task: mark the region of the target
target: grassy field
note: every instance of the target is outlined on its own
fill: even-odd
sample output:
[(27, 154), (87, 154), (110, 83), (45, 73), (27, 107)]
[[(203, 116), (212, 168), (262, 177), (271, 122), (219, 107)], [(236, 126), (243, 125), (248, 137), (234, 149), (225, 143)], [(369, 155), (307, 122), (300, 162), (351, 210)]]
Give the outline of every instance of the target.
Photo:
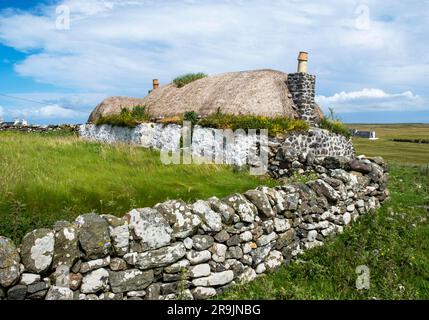
[[(79, 214), (91, 211), (123, 215), (129, 208), (149, 206), (173, 197), (189, 200), (217, 195), (222, 196), (235, 192), (247, 190), (261, 184), (275, 185), (274, 181), (248, 176), (246, 172), (237, 172), (228, 167), (204, 166), (162, 166), (157, 152), (124, 146), (111, 146), (83, 142), (72, 136), (49, 136), (0, 133), (0, 234), (19, 240), (25, 232), (41, 226), (50, 226), (55, 221), (62, 219), (70, 220)], [(308, 251), (286, 268), (260, 278), (251, 284), (235, 288), (218, 299), (429, 299), (429, 169), (429, 152), (426, 145), (407, 143), (392, 143), (387, 139), (404, 137), (425, 138), (429, 135), (429, 127), (421, 125), (373, 126), (358, 128), (374, 130), (381, 139), (377, 141), (354, 139), (358, 154), (381, 155), (391, 164), (390, 182), (391, 200), (376, 213), (363, 217), (341, 235), (329, 241), (325, 246)], [(356, 267), (366, 265), (370, 270), (370, 290), (359, 290), (355, 289)]]
[(357, 150), (360, 154), (364, 154), (368, 156), (381, 156), (388, 160), (390, 163), (403, 164), (408, 164), (429, 165), (429, 144), (421, 144), (401, 142), (394, 142), (389, 140), (396, 138), (415, 139), (429, 139), (429, 124), (401, 124), (397, 125), (349, 125), (349, 127), (364, 131), (375, 131), (379, 140), (373, 140), (358, 138), (354, 138), (354, 144)]
[[(365, 130), (375, 130), (381, 140), (373, 141), (355, 138), (354, 143), (359, 154), (384, 156), (391, 166), (389, 188), (391, 192), (391, 200), (375, 213), (363, 217), (351, 227), (347, 228), (343, 234), (331, 240), (323, 246), (308, 251), (296, 261), (274, 273), (262, 277), (249, 285), (241, 286), (223, 295), (219, 299), (429, 299), (429, 171), (427, 166), (429, 162), (429, 148), (425, 145), (406, 143), (391, 143), (387, 139), (399, 137), (425, 138), (429, 136), (429, 125), (400, 125), (358, 126), (354, 125), (349, 127)], [(357, 290), (355, 285), (357, 277), (356, 268), (361, 265), (369, 266), (370, 272), (370, 290)]]
[(84, 142), (71, 135), (58, 136), (57, 134), (49, 136), (38, 134), (0, 133), (0, 235), (9, 236), (18, 242), (25, 233), (39, 227), (51, 227), (53, 222), (63, 219), (70, 221), (82, 213), (95, 212), (102, 214), (124, 215), (130, 208), (151, 206), (169, 199), (181, 198), (187, 201), (207, 198), (214, 195), (221, 197), (236, 192), (245, 191), (262, 184), (274, 185), (274, 181), (248, 175), (248, 171), (236, 172), (232, 167), (208, 165), (187, 165), (183, 166), (173, 165), (166, 166), (161, 163), (159, 152), (123, 145), (113, 146)]

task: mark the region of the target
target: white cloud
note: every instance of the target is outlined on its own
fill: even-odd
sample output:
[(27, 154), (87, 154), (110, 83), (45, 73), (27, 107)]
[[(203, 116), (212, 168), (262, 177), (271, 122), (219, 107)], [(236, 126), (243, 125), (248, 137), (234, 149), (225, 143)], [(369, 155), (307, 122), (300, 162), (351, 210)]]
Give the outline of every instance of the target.
[(4, 114), (4, 110), (2, 106), (0, 106), (0, 120), (1, 120)]
[(374, 88), (366, 88), (359, 91), (344, 92), (337, 93), (331, 96), (326, 96), (320, 95), (316, 97), (316, 101), (326, 110), (328, 107), (332, 107), (337, 113), (354, 112), (391, 111), (418, 111), (427, 109), (423, 99), (419, 96), (410, 91), (406, 91), (401, 93), (388, 93), (380, 89)]
[[(0, 42), (28, 54), (26, 58), (14, 65), (19, 75), (78, 92), (95, 92), (110, 95), (145, 96), (153, 79), (158, 77), (164, 84), (183, 72), (202, 71), (212, 74), (231, 71), (266, 68), (280, 69), (286, 72), (295, 71), (297, 51), (306, 50), (310, 52), (309, 70), (318, 76), (318, 90), (331, 92), (348, 91), (332, 97), (318, 97), (347, 110), (365, 99), (361, 111), (382, 108), (390, 110), (386, 102), (401, 102), (413, 109), (421, 108), (427, 93), (426, 83), (429, 65), (428, 45), (426, 39), (429, 30), (427, 1), (420, 1), (389, 3), (367, 0), (371, 21), (369, 30), (356, 29), (356, 9), (362, 1), (348, 0), (330, 0), (314, 3), (302, 0), (279, 1), (275, 0), (207, 0), (165, 1), (143, 0), (61, 0), (54, 4), (38, 6), (36, 13), (10, 10), (0, 12)], [(56, 15), (55, 10), (57, 4), (69, 5), (71, 12), (71, 30), (55, 30)], [(366, 86), (384, 90), (363, 93), (356, 90)], [(401, 92), (396, 96), (382, 96), (386, 91)], [(403, 95), (410, 89), (420, 95)], [(95, 104), (86, 104), (86, 111)], [(357, 94), (362, 96), (349, 98)]]
[[(272, 67), (287, 71), (294, 70), (296, 55), (299, 50), (306, 49), (311, 53), (310, 69), (327, 73), (330, 69), (340, 67), (347, 68), (336, 72), (349, 72), (350, 61), (364, 60), (368, 70), (383, 59), (391, 61), (400, 58), (409, 53), (407, 35), (399, 25), (387, 25), (383, 22), (372, 21), (370, 30), (360, 30), (355, 28), (357, 2), (332, 0), (317, 5), (298, 0), (292, 1), (225, 0), (221, 1), (137, 1), (67, 0), (60, 2), (69, 6), (71, 11), (71, 30), (55, 30), (55, 6), (44, 6), (39, 14), (12, 12), (0, 16), (0, 41), (17, 49), (32, 52), (27, 58), (16, 66), (17, 73), (48, 83), (86, 90), (126, 90), (138, 93), (154, 76), (166, 81), (183, 72), (203, 70), (212, 73), (243, 69)], [(412, 50), (422, 51), (414, 43)], [(376, 14), (376, 4), (370, 4), (374, 9)]]
[(326, 97), (322, 95), (318, 97), (319, 101), (334, 103), (339, 102), (345, 102), (360, 99), (378, 99), (395, 98), (404, 97), (408, 99), (416, 99), (420, 97), (414, 95), (411, 91), (407, 91), (402, 93), (395, 94), (391, 94), (387, 93), (380, 89), (371, 88), (371, 89), (366, 88), (359, 91), (344, 92), (337, 93), (330, 97)]
[(60, 118), (63, 119), (73, 119), (82, 116), (82, 113), (74, 110), (65, 108), (58, 105), (49, 105), (39, 108), (35, 108), (27, 110), (23, 110), (23, 115), (28, 117), (32, 117), (46, 119)]

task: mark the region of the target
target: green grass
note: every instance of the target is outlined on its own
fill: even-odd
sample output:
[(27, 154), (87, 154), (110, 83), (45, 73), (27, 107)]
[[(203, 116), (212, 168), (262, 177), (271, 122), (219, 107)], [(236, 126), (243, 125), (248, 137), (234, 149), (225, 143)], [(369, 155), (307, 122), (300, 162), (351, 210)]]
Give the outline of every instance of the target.
[(282, 117), (270, 118), (262, 116), (248, 115), (236, 115), (226, 114), (219, 111), (209, 115), (198, 122), (200, 126), (221, 129), (230, 129), (234, 130), (241, 129), (267, 129), (270, 136), (274, 136), (278, 134), (284, 134), (285, 132), (302, 131), (308, 131), (309, 127), (306, 121)]
[(158, 152), (126, 145), (113, 146), (81, 141), (71, 134), (36, 134), (8, 133), (2, 132), (0, 136), (0, 220), (0, 235), (11, 237), (18, 243), (25, 233), (39, 227), (50, 227), (56, 221), (64, 219), (69, 221), (81, 214), (93, 211), (102, 214), (124, 215), (130, 208), (152, 206), (159, 202), (179, 198), (189, 201), (197, 199), (204, 199), (214, 195), (220, 197), (250, 189), (262, 184), (275, 185), (274, 181), (258, 177), (249, 176), (247, 171), (237, 171), (230, 167), (210, 165), (162, 165)]
[[(390, 180), (391, 200), (377, 212), (362, 217), (342, 234), (331, 240), (324, 246), (307, 251), (296, 261), (274, 273), (269, 274), (250, 284), (237, 287), (218, 298), (223, 299), (418, 299), (429, 299), (429, 171), (415, 167), (393, 166)], [(370, 270), (370, 290), (357, 290), (355, 286), (357, 275), (355, 271), (359, 265), (367, 265)]]
[(207, 77), (207, 74), (203, 73), (187, 73), (189, 74), (182, 75), (174, 79), (173, 82), (178, 88), (181, 88), (190, 83), (197, 80)]
[(363, 130), (375, 131), (379, 140), (372, 140), (360, 138), (353, 138), (354, 144), (359, 154), (364, 154), (368, 156), (381, 156), (391, 163), (415, 165), (429, 165), (429, 144), (421, 144), (398, 142), (390, 141), (390, 139), (398, 138), (411, 139), (429, 139), (429, 125), (417, 124), (383, 125), (350, 125), (349, 123), (348, 127)]
[(106, 124), (114, 126), (129, 127), (133, 128), (142, 123), (149, 122), (151, 118), (149, 113), (145, 106), (135, 106), (130, 110), (124, 107), (119, 114), (115, 114), (104, 116), (102, 116), (95, 121), (95, 125), (101, 125)]
[(331, 119), (324, 117), (319, 124), (322, 129), (325, 129), (331, 132), (342, 135), (348, 138), (352, 137), (351, 136), (351, 133), (347, 126), (340, 121), (339, 120)]

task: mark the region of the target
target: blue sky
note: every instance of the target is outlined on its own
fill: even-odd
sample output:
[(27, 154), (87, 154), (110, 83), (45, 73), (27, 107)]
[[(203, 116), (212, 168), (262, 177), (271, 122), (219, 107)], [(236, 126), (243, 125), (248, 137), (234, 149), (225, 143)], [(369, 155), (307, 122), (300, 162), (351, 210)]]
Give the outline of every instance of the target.
[[(214, 74), (232, 71), (270, 68), (288, 72), (296, 71), (296, 58), (299, 51), (310, 52), (309, 72), (317, 75), (317, 100), (326, 112), (329, 106), (346, 122), (380, 123), (385, 122), (429, 122), (429, 60), (427, 36), (429, 32), (429, 0), (399, 1), (344, 0), (313, 1), (309, 0), (178, 0), (62, 0), (32, 1), (0, 0), (0, 116), (7, 120), (25, 116), (32, 123), (84, 123), (91, 111), (104, 97), (120, 95), (143, 97), (151, 87), (151, 79), (158, 78), (165, 84), (179, 74), (199, 71)], [(58, 6), (70, 10), (70, 29), (57, 28)], [(11, 99), (1, 94), (23, 98), (23, 100)]]

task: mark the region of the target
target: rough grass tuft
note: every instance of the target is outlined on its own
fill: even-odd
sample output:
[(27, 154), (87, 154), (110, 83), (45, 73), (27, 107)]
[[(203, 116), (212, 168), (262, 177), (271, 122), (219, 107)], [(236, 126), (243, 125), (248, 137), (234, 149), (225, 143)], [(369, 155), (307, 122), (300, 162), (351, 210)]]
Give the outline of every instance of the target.
[(230, 129), (234, 130), (241, 129), (247, 130), (248, 129), (267, 129), (270, 136), (274, 136), (288, 132), (301, 131), (303, 132), (308, 131), (309, 127), (305, 121), (282, 117), (270, 118), (264, 116), (244, 115), (235, 115), (225, 114), (221, 112), (216, 112), (200, 120), (198, 124), (204, 127), (209, 127), (219, 129)]
[(340, 121), (338, 120), (332, 120), (325, 117), (324, 117), (319, 124), (322, 129), (325, 129), (331, 132), (345, 136), (346, 138), (350, 138), (351, 137), (351, 133), (347, 126)]
[(208, 75), (204, 73), (189, 73), (175, 78), (173, 81), (174, 84), (179, 88), (181, 88), (190, 83), (203, 78), (207, 77)]
[(151, 119), (149, 112), (145, 106), (135, 106), (132, 110), (126, 109), (128, 108), (123, 108), (119, 114), (115, 114), (101, 117), (95, 121), (95, 125), (101, 125), (106, 124), (114, 126), (129, 127), (133, 128), (134, 127), (141, 123), (149, 122)]

